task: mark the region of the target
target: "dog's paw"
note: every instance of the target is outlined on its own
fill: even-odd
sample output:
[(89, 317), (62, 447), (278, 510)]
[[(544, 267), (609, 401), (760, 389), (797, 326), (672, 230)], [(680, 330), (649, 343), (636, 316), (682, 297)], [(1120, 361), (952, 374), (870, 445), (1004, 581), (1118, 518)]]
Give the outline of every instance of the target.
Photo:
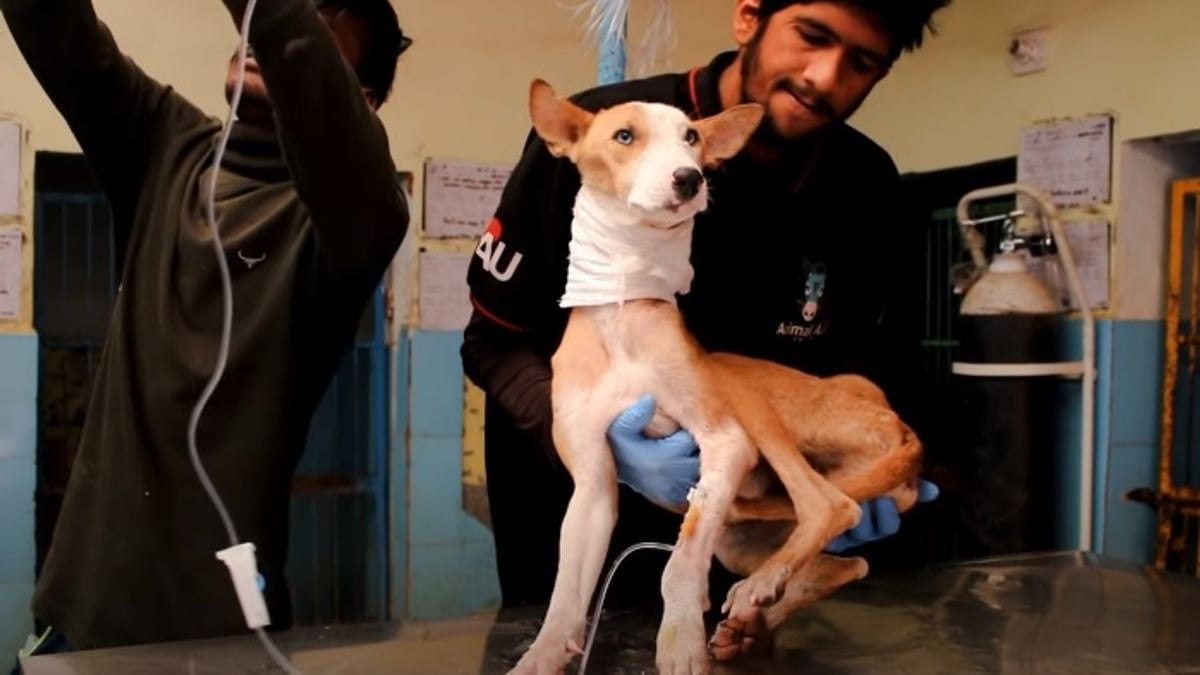
[(698, 618), (694, 621), (682, 621), (664, 622), (660, 629), (657, 642), (656, 664), (659, 675), (708, 675), (711, 665), (706, 644), (706, 637), (703, 621)]
[(562, 675), (565, 671), (565, 667), (570, 660), (571, 656), (566, 650), (555, 650), (539, 646), (535, 644), (525, 653), (517, 664), (509, 671), (507, 675)]
[(544, 628), (514, 668), (509, 671), (509, 675), (559, 675), (565, 672), (565, 668), (575, 656), (582, 653), (582, 631), (562, 631), (548, 630)]
[(722, 608), (722, 612), (728, 615), (738, 617), (748, 617), (755, 609), (772, 605), (781, 598), (792, 575), (792, 570), (787, 565), (779, 564), (758, 569), (749, 577), (740, 581), (733, 585)]
[(752, 652), (759, 647), (761, 639), (765, 644), (767, 636), (766, 622), (761, 612), (755, 607), (746, 617), (729, 617), (718, 624), (708, 644), (709, 652), (715, 660), (722, 662), (729, 661)]

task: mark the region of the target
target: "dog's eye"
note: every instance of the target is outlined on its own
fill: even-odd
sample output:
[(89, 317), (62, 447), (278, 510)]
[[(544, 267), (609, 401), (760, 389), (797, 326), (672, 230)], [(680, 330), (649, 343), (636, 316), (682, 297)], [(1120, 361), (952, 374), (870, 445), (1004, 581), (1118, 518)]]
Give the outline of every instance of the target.
[(699, 140), (699, 134), (694, 128), (690, 128), (686, 130), (684, 138), (685, 142), (689, 145), (695, 145)]
[(619, 143), (628, 145), (633, 142), (634, 138), (633, 132), (627, 128), (623, 128), (616, 131), (613, 138)]

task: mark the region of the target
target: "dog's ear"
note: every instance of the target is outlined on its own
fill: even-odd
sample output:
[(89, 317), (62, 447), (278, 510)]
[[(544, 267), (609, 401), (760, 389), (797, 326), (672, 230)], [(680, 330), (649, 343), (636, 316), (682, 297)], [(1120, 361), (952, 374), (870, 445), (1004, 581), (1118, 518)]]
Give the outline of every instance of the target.
[(570, 156), (573, 149), (584, 136), (594, 116), (571, 102), (558, 96), (550, 85), (541, 79), (534, 79), (530, 89), (529, 106), (533, 125), (537, 133), (545, 142), (551, 154), (557, 157)]
[(738, 153), (761, 123), (765, 110), (760, 104), (750, 103), (737, 105), (727, 109), (718, 114), (697, 121), (696, 125), (702, 141), (702, 162), (705, 167), (713, 167)]

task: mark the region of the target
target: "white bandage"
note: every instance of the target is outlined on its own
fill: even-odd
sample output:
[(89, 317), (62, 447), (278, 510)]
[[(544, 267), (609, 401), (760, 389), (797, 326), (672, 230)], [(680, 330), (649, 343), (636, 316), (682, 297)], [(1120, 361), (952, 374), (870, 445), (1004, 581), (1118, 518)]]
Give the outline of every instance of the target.
[(694, 220), (690, 217), (670, 228), (656, 227), (641, 222), (640, 212), (611, 197), (596, 192), (586, 186), (580, 190), (575, 203), (567, 282), (560, 304), (564, 308), (613, 304), (642, 299), (653, 299), (674, 303), (678, 294), (685, 294), (690, 290), (693, 274), (690, 257)]

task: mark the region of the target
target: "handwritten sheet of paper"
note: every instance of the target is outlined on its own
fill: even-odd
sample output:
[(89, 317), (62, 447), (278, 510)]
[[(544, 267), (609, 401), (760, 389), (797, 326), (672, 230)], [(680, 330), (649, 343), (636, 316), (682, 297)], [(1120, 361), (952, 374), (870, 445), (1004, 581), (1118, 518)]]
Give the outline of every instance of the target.
[(22, 130), (19, 124), (6, 121), (0, 121), (0, 216), (11, 215), (20, 215), (21, 158), (22, 151), (21, 142)]
[(512, 171), (512, 166), (449, 161), (427, 160), (425, 167), (424, 200), (424, 213), (425, 235), (431, 237), (478, 237), (483, 233), (494, 214), (504, 187)]
[(22, 248), (23, 236), (21, 230), (15, 227), (0, 228), (0, 319), (18, 319), (21, 309), (22, 287)]
[(1111, 193), (1112, 142), (1112, 117), (1105, 115), (1033, 125), (1022, 130), (1018, 161), (1017, 181), (1040, 187), (1049, 194), (1056, 205), (1062, 208), (1109, 202)]
[[(1108, 308), (1110, 301), (1110, 227), (1107, 221), (1076, 221), (1063, 224), (1064, 233), (1076, 264), (1082, 288), (1091, 309)], [(1061, 261), (1061, 255), (1048, 260), (1038, 258), (1030, 269), (1042, 278), (1062, 308), (1076, 310), (1079, 306), (1071, 292), (1065, 267)]]
[(455, 331), (464, 329), (469, 320), (472, 309), (467, 282), (467, 272), (472, 253), (422, 251), (419, 256), (419, 305), (420, 325), (422, 329), (434, 331)]

